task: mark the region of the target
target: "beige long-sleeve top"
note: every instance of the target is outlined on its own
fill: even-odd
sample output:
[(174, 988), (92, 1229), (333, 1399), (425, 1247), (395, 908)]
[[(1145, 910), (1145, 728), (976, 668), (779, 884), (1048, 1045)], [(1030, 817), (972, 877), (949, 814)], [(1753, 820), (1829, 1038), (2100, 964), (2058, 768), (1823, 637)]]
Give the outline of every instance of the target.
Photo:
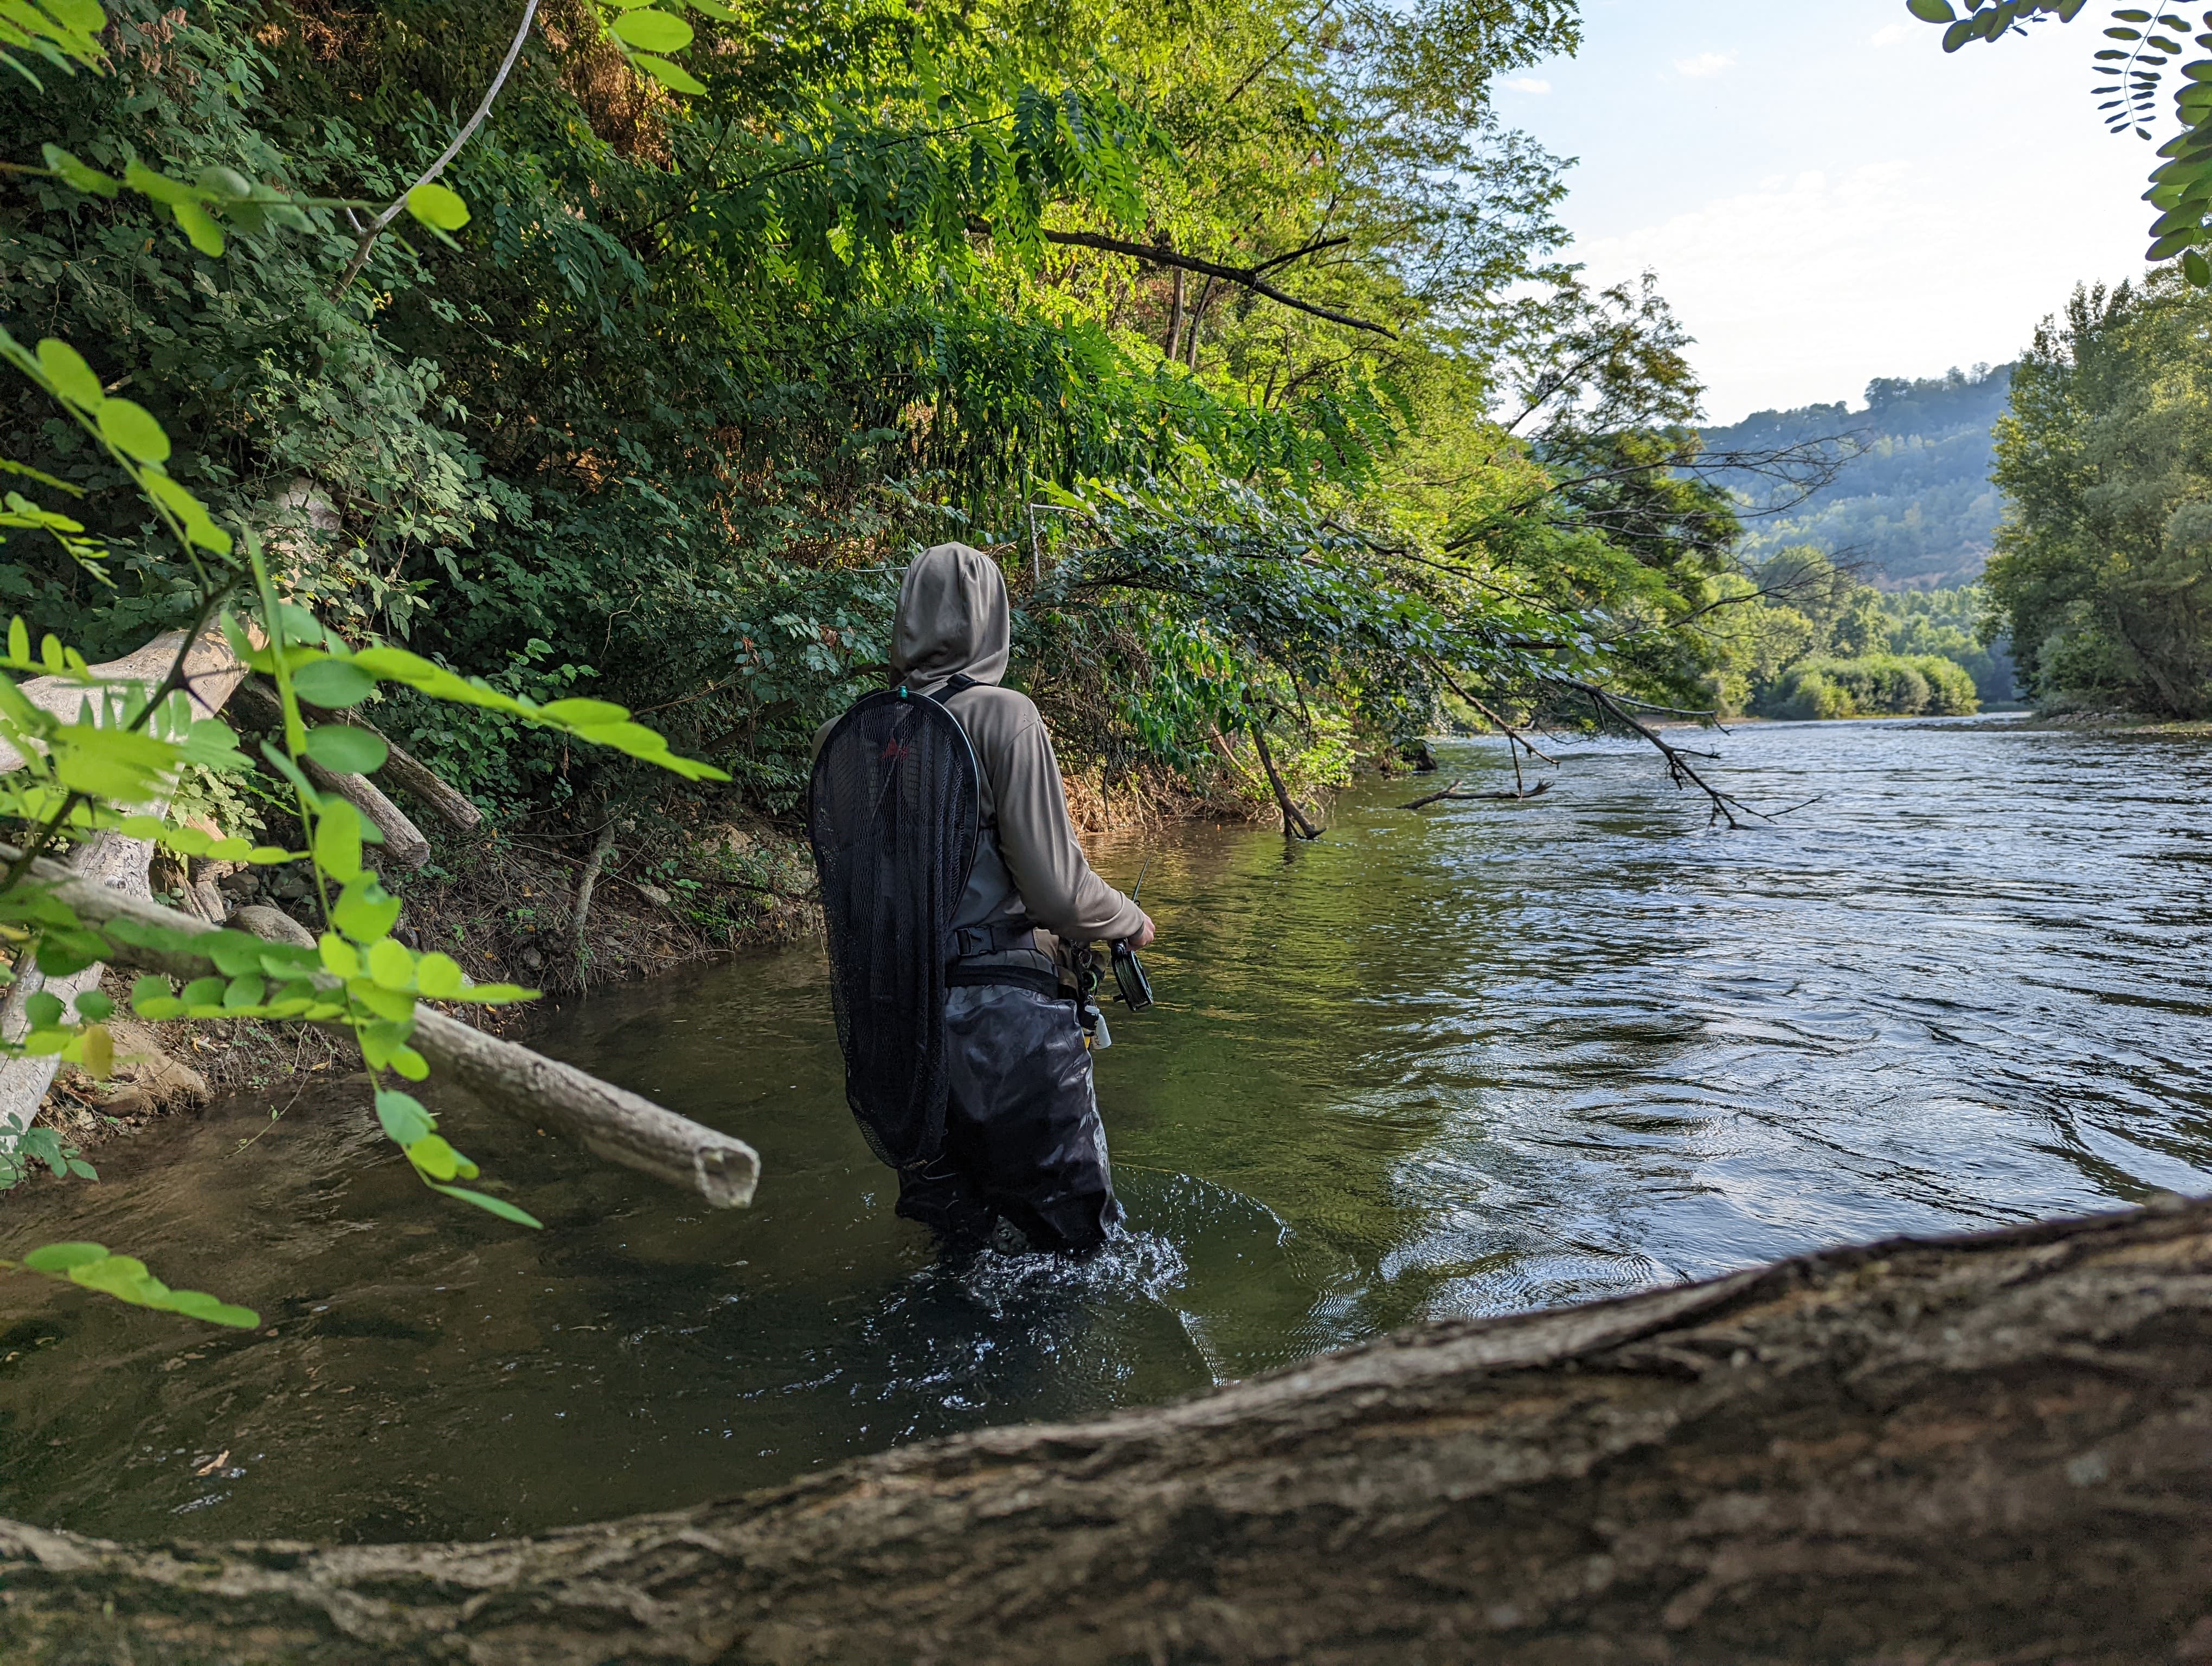
[[(1000, 685), (1011, 657), (1010, 605), (1002, 573), (990, 557), (964, 544), (932, 547), (912, 563), (902, 580), (891, 667), (915, 693), (935, 693), (957, 674), (975, 683), (944, 702), (968, 733), (979, 764), (983, 847), (955, 923), (964, 927), (1026, 917), (1061, 939), (1076, 942), (1114, 940), (1136, 934), (1145, 916), (1133, 902), (1106, 884), (1093, 872), (1075, 835), (1054, 748), (1041, 715), (1028, 696)], [(817, 751), (830, 725), (815, 736)]]

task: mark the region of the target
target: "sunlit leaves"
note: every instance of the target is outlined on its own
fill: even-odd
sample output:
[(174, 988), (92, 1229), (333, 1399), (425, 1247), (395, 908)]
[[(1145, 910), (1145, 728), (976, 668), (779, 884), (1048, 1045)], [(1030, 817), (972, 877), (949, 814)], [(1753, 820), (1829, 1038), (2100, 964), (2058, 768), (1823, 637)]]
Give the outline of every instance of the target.
[(465, 202), (448, 187), (432, 180), (413, 185), (405, 195), (406, 210), (421, 222), (442, 232), (458, 229), (468, 223), (471, 215)]
[(253, 1329), (260, 1323), (258, 1314), (198, 1291), (171, 1289), (134, 1257), (111, 1253), (104, 1245), (86, 1241), (49, 1244), (30, 1251), (21, 1262), (24, 1269), (98, 1292), (128, 1304), (168, 1311), (214, 1324), (240, 1329)]

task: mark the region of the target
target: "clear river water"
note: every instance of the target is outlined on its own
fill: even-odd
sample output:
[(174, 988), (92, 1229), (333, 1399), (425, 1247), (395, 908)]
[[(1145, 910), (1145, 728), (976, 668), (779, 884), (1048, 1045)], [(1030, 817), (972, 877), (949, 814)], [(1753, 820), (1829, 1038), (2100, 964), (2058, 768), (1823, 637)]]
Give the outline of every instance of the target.
[(1769, 827), (1716, 830), (1640, 746), (1571, 745), (1553, 791), (1532, 802), (1395, 806), (1455, 776), (1485, 788), (1510, 778), (1494, 745), (1445, 744), (1441, 776), (1357, 787), (1334, 803), (1322, 842), (1290, 846), (1271, 828), (1200, 825), (1097, 846), (1101, 870), (1126, 886), (1149, 854), (1156, 1009), (1116, 1020), (1098, 1082), (1132, 1237), (1089, 1265), (992, 1256), (958, 1272), (937, 1266), (847, 1116), (818, 952), (799, 946), (591, 996), (553, 1014), (538, 1044), (754, 1142), (765, 1159), (757, 1207), (721, 1214), (454, 1096), (440, 1102), (450, 1134), (548, 1229), (522, 1231), (428, 1194), (378, 1132), (358, 1082), (234, 1100), (100, 1151), (100, 1184), (35, 1183), (0, 1201), (0, 1254), (79, 1237), (139, 1253), (166, 1279), (258, 1307), (264, 1330), (222, 1333), (25, 1277), (0, 1280), (0, 1514), (122, 1537), (464, 1538), (528, 1530), (737, 1493), (855, 1454), (961, 1429), (1162, 1400), (1426, 1318), (1558, 1304), (1711, 1274), (1839, 1240), (1986, 1225), (2212, 1187), (2212, 1103), (2203, 1076), (2212, 746), (2191, 739), (2040, 732), (1984, 721), (1751, 727), (1711, 740), (1729, 789), (1756, 804), (1810, 803)]

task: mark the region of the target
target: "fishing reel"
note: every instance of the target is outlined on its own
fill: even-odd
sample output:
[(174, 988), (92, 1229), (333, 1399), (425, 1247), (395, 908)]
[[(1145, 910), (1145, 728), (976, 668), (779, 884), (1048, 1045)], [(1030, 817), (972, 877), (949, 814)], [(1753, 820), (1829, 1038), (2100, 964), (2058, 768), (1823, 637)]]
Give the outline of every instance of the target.
[(1114, 941), (1110, 947), (1110, 961), (1120, 998), (1131, 1012), (1140, 1012), (1152, 1006), (1154, 999), (1148, 976), (1134, 949), (1127, 939)]

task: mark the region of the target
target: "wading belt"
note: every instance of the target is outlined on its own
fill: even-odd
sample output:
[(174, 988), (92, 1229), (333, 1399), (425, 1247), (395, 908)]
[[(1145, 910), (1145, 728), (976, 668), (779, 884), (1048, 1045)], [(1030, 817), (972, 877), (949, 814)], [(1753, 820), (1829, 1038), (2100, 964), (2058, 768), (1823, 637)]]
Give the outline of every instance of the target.
[(1033, 967), (1016, 965), (971, 965), (955, 964), (947, 967), (945, 982), (948, 988), (1006, 986), (1026, 988), (1055, 1000), (1068, 998), (1056, 973)]

